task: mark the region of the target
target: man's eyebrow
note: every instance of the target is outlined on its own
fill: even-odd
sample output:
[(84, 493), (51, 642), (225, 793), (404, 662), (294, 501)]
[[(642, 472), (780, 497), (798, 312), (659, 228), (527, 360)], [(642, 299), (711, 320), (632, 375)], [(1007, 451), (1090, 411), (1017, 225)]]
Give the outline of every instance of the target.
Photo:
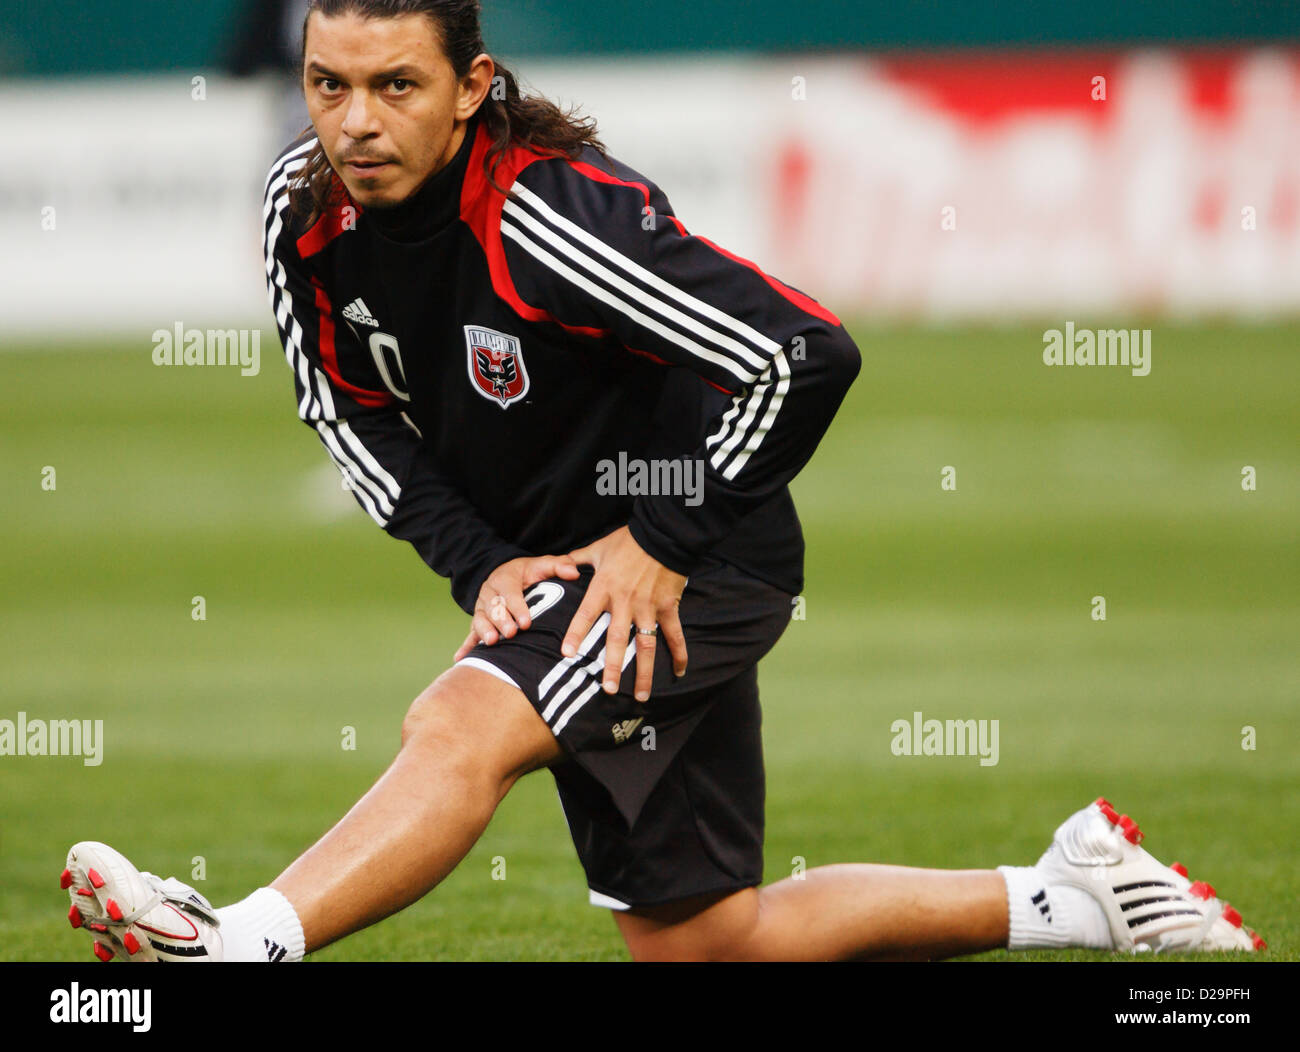
[[(373, 82), (385, 82), (396, 79), (413, 79), (422, 75), (423, 71), (418, 67), (408, 64), (404, 64), (377, 73), (371, 78)], [(344, 79), (315, 60), (307, 66), (307, 72), (339, 80)]]
[(401, 65), (392, 69), (380, 72), (373, 78), (377, 81), (384, 81), (396, 79), (411, 79), (417, 76), (421, 75), (422, 71), (417, 67), (408, 64), (406, 65)]

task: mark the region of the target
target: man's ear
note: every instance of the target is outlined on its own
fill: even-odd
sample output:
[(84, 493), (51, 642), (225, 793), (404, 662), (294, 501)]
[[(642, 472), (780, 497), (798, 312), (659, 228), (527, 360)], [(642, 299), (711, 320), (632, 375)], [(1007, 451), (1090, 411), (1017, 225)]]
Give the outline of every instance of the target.
[(491, 89), (495, 75), (495, 64), (489, 54), (483, 53), (475, 58), (468, 73), (460, 82), (455, 117), (460, 120), (469, 119), (480, 107)]

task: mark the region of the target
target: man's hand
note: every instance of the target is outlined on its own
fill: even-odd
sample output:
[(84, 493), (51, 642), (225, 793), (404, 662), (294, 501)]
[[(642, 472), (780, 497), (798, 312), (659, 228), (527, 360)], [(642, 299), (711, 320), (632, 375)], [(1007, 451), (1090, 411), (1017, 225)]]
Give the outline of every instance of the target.
[[(596, 571), (562, 643), (562, 653), (570, 658), (601, 614), (609, 610), (611, 619), (606, 639), (606, 666), (603, 685), (607, 693), (617, 693), (631, 628), (650, 629), (657, 625), (672, 653), (675, 673), (680, 677), (686, 673), (687, 649), (678, 614), (678, 605), (688, 579), (664, 567), (637, 544), (626, 526), (599, 540), (568, 554), (576, 563), (593, 565)], [(634, 690), (637, 701), (648, 701), (651, 691), (656, 635), (638, 633), (635, 638), (637, 667)]]
[(480, 642), (493, 646), (500, 638), (511, 638), (516, 632), (528, 629), (532, 623), (523, 592), (534, 584), (557, 577), (573, 581), (581, 576), (574, 558), (568, 555), (549, 555), (536, 557), (523, 557), (504, 563), (490, 574), (483, 584), (476, 602), (471, 631), (453, 658), (453, 662), (461, 660)]

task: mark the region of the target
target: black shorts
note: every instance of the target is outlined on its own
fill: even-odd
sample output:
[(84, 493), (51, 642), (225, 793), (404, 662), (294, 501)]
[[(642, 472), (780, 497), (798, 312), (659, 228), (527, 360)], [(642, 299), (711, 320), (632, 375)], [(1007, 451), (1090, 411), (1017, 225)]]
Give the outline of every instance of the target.
[(619, 692), (611, 696), (602, 690), (608, 613), (599, 618), (573, 658), (563, 658), (559, 648), (594, 572), (585, 566), (578, 581), (550, 580), (530, 588), (524, 595), (533, 614), (532, 628), (490, 646), (480, 644), (458, 664), (487, 671), (520, 689), (555, 734), (567, 756), (551, 768), (575, 845), (587, 877), (592, 904), (617, 909), (655, 905), (709, 892), (735, 890), (761, 883), (765, 788), (756, 665), (781, 636), (791, 618), (794, 597), (725, 563), (713, 562), (690, 576), (678, 610), (688, 648), (688, 673), (676, 679), (666, 640), (657, 638), (651, 699), (645, 704), (634, 700), (635, 644), (628, 645)]

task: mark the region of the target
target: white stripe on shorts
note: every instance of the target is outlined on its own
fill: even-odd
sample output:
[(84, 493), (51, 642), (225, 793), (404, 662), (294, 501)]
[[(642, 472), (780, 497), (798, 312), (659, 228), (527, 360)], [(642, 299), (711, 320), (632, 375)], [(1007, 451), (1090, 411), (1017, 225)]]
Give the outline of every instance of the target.
[(518, 684), (505, 672), (488, 662), (480, 658), (472, 656), (468, 656), (455, 663), (455, 667), (464, 666), (479, 669), (522, 691)]

